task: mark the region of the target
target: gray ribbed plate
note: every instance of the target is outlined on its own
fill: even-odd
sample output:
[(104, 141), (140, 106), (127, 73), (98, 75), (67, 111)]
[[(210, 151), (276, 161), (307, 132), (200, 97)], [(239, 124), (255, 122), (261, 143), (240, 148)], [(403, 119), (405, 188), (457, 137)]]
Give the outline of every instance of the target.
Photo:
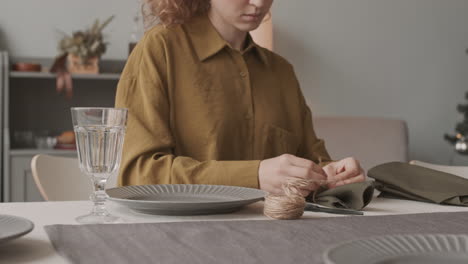
[(148, 185), (119, 187), (105, 190), (110, 200), (136, 211), (149, 214), (168, 215), (194, 215), (213, 214), (228, 213), (233, 212), (248, 204), (261, 200), (266, 194), (266, 192), (256, 189), (232, 186), (212, 185), (169, 184), (167, 185)]
[(468, 263), (468, 235), (430, 234), (421, 234), (417, 235), (397, 235), (376, 237), (346, 242), (328, 250), (324, 254), (324, 259), (326, 264), (422, 264), (438, 264), (442, 263), (449, 264), (464, 264)]
[(5, 215), (0, 215), (0, 243), (2, 243), (22, 236), (28, 233), (33, 230), (34, 224), (30, 221), (24, 218), (15, 216)]

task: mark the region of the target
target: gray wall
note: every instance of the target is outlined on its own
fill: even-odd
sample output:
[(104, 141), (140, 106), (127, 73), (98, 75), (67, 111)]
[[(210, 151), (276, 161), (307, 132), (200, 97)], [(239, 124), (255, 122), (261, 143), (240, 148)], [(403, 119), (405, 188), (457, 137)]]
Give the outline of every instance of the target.
[(117, 15), (104, 31), (110, 43), (108, 51), (102, 58), (107, 59), (121, 59), (126, 58), (128, 51), (128, 43), (133, 25), (133, 16), (138, 10), (138, 0), (15, 0), (0, 0), (0, 47), (7, 48), (15, 57), (53, 57), (57, 55), (57, 44), (61, 37), (60, 31), (68, 33), (89, 27), (93, 24), (95, 19), (105, 20), (112, 15)]
[[(468, 89), (468, 58), (465, 54), (465, 50), (468, 46), (468, 0), (300, 0), (288, 1), (280, 0), (275, 2), (273, 17), (276, 50), (294, 64), (305, 94), (311, 104), (313, 112), (317, 115), (379, 116), (402, 119), (408, 121), (410, 134), (410, 158), (432, 162), (447, 163), (454, 151), (443, 139), (444, 132), (453, 132), (456, 121), (462, 118), (456, 110), (456, 104), (464, 101), (464, 94)], [(468, 165), (468, 157), (464, 157), (464, 164)]]
[[(275, 32), (275, 50), (294, 64), (305, 94), (315, 115), (380, 116), (407, 120), (410, 130), (411, 158), (447, 164), (453, 150), (443, 139), (443, 133), (452, 132), (456, 121), (462, 118), (455, 110), (456, 103), (464, 102), (463, 95), (468, 89), (468, 56), (464, 55), (468, 44), (468, 0), (276, 0), (273, 12)], [(106, 31), (112, 44), (104, 58), (121, 59), (126, 58), (129, 35), (132, 25), (132, 16), (137, 7), (137, 0), (82, 0), (78, 1), (64, 0), (0, 0), (0, 6), (0, 45), (6, 46), (16, 56), (31, 56), (50, 57), (56, 55), (56, 43), (60, 38), (57, 29), (69, 32), (91, 24), (94, 18), (105, 18), (112, 14), (118, 15)], [(7, 41), (1, 40), (6, 35)]]

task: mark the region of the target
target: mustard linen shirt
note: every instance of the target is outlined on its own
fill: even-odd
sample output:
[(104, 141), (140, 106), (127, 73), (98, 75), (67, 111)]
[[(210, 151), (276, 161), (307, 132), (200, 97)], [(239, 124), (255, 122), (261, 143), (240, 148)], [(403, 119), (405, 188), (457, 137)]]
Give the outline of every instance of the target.
[(259, 161), (288, 153), (312, 160), (317, 163), (331, 161), (322, 141), (317, 138), (313, 128), (311, 113), (302, 94), (292, 66), (280, 56), (255, 44), (248, 35), (246, 47), (242, 52), (233, 49), (219, 34), (206, 16), (199, 16), (184, 24), (171, 27), (157, 26), (148, 31), (130, 55), (118, 85), (116, 97), (116, 107), (129, 108), (129, 113), (118, 185), (169, 184), (207, 184), (240, 186), (258, 188)]

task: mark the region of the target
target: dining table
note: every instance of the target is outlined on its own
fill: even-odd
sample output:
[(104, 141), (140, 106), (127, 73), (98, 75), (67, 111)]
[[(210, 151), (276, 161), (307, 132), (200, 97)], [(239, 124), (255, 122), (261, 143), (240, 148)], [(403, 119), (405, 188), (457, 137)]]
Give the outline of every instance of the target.
[[(0, 263), (46, 263), (51, 264), (70, 263), (68, 259), (60, 255), (54, 248), (44, 227), (52, 225), (80, 225), (75, 221), (75, 217), (88, 213), (92, 205), (90, 201), (61, 201), (59, 202), (34, 202), (12, 203), (0, 203), (0, 214), (18, 216), (28, 219), (34, 223), (34, 229), (29, 233), (17, 239), (0, 244)], [(436, 215), (438, 219), (451, 218), (450, 214), (454, 212), (466, 212), (468, 217), (468, 207), (442, 205), (408, 200), (374, 197), (373, 201), (363, 210), (364, 216), (356, 216), (311, 212), (305, 212), (301, 220), (311, 224), (322, 219), (344, 218), (341, 223), (346, 226), (348, 220), (357, 219), (365, 224), (365, 220), (375, 217), (382, 219), (396, 215), (410, 215), (417, 214), (428, 219)], [(108, 200), (107, 205), (110, 212), (120, 217), (125, 224), (155, 223), (205, 222), (210, 221), (221, 222), (254, 220), (263, 221), (277, 221), (290, 223), (299, 220), (274, 220), (267, 217), (263, 214), (263, 200), (249, 205), (234, 213), (209, 215), (187, 216), (173, 216), (153, 215), (138, 213)], [(163, 258), (154, 263), (168, 263)], [(112, 254), (112, 252), (104, 252), (101, 254)], [(219, 260), (219, 263), (230, 262)], [(437, 227), (430, 230), (438, 231)]]

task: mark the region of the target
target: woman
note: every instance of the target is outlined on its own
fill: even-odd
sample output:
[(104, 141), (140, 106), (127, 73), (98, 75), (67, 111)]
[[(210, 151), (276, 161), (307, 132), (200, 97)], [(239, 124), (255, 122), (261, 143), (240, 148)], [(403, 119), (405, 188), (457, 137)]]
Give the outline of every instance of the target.
[[(151, 9), (159, 18), (161, 23), (149, 30), (131, 54), (119, 83), (116, 98), (116, 106), (130, 109), (119, 181), (119, 185), (160, 184), (175, 184), (180, 183), (233, 185), (257, 188), (273, 193), (282, 193), (282, 187), (287, 181), (295, 179), (310, 179), (318, 182), (329, 181), (329, 187), (362, 181), (366, 178), (358, 162), (353, 158), (332, 162), (324, 146), (324, 142), (316, 137), (312, 124), (311, 113), (305, 102), (292, 67), (285, 59), (255, 44), (247, 32), (257, 28), (270, 10), (273, 0), (156, 0)], [(301, 192), (305, 196), (318, 187), (318, 183), (312, 183)]]

